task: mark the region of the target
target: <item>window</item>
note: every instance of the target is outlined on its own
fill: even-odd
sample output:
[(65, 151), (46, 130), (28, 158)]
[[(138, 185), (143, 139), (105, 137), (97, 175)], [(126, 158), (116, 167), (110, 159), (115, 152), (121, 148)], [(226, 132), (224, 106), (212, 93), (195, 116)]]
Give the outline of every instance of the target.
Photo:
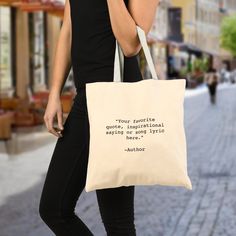
[(11, 15), (10, 8), (8, 7), (0, 7), (0, 79), (1, 77), (0, 84), (0, 91), (3, 91), (8, 90), (12, 88), (12, 83), (11, 62)]
[(37, 12), (33, 13), (29, 13), (29, 28), (30, 36), (29, 34), (30, 40), (30, 76), (31, 86), (33, 87), (33, 91), (35, 91), (40, 90), (45, 88), (45, 45), (44, 24), (44, 16), (43, 12)]

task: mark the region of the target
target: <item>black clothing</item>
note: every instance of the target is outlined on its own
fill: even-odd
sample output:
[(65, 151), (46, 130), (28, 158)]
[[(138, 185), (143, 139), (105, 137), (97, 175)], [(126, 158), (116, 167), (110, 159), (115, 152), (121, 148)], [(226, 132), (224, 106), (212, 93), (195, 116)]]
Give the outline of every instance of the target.
[(210, 102), (213, 104), (217, 103), (216, 102), (216, 92), (218, 83), (216, 82), (215, 82), (211, 84), (207, 84), (208, 89), (210, 97)]
[[(50, 163), (47, 173), (40, 201), (39, 210), (41, 217), (51, 230), (58, 236), (87, 236), (98, 235), (94, 232), (92, 233), (82, 220), (75, 214), (75, 207), (78, 199), (84, 188), (86, 179), (88, 157), (89, 145), (89, 126), (88, 117), (85, 106), (81, 102), (81, 98), (85, 96), (84, 90), (80, 90), (75, 99), (70, 112), (64, 124), (63, 137), (58, 138)], [(104, 226), (108, 236), (136, 236), (134, 221), (134, 186), (121, 186), (123, 187), (96, 190), (97, 201)]]
[[(104, 81), (113, 81), (115, 46), (115, 37), (112, 30), (107, 3), (107, 0), (70, 0), (71, 19), (72, 29), (72, 39), (71, 54), (74, 79), (76, 88), (85, 88), (85, 83), (89, 82)], [(143, 79), (138, 64), (137, 56), (124, 57), (124, 81), (135, 81)], [(125, 2), (127, 6), (128, 1), (126, 0)]]
[(213, 84), (208, 85), (210, 84), (207, 85), (209, 90), (210, 95), (213, 96), (217, 93), (216, 92), (217, 83), (211, 83)]
[[(107, 0), (70, 0), (71, 17), (72, 25), (72, 40), (71, 53), (75, 84), (77, 91), (71, 110), (64, 124), (63, 137), (58, 138), (51, 158), (41, 196), (39, 208), (40, 216), (54, 233), (59, 236), (89, 236), (93, 235), (89, 229), (75, 213), (74, 210), (78, 199), (85, 186), (86, 179), (89, 145), (89, 125), (86, 100), (85, 83), (101, 81), (113, 81), (114, 62), (115, 52), (115, 38), (110, 24)], [(96, 194), (101, 217), (108, 236), (136, 236), (134, 220), (134, 186), (120, 186), (122, 187), (96, 190)], [(142, 77), (136, 56), (124, 58), (124, 82), (133, 82), (142, 80)]]

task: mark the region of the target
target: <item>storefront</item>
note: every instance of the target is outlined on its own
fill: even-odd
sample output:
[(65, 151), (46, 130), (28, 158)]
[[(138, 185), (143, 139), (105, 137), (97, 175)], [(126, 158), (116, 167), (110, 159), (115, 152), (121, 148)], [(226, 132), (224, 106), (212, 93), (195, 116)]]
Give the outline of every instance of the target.
[[(5, 2), (0, 2), (0, 87), (0, 93), (2, 97), (10, 97), (14, 96), (27, 97), (29, 92), (33, 93), (39, 91), (44, 91), (49, 89), (52, 76), (53, 64), (53, 58), (55, 54), (56, 46), (62, 22), (64, 7), (63, 3), (54, 5), (54, 0), (46, 3), (40, 2), (10, 1), (6, 0)], [(71, 87), (73, 80), (71, 73), (65, 86), (65, 90), (69, 86)]]

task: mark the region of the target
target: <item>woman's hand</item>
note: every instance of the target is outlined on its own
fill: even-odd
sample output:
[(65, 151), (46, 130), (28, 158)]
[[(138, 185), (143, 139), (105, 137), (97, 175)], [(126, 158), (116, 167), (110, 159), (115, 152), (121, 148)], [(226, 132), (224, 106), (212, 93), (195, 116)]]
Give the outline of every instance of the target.
[[(71, 46), (71, 26), (70, 5), (70, 1), (66, 0), (65, 5), (63, 21), (59, 36), (57, 43), (56, 50), (54, 58), (53, 68), (52, 79), (50, 87), (49, 99), (44, 116), (44, 120), (48, 131), (57, 137), (62, 137), (61, 131), (63, 130), (63, 114), (60, 96), (62, 89), (71, 68), (71, 56), (70, 52)], [(54, 119), (55, 115), (57, 117), (58, 127), (53, 127)]]
[[(63, 114), (61, 101), (59, 95), (53, 95), (49, 96), (48, 104), (47, 105), (44, 116), (44, 121), (48, 131), (57, 137), (62, 137), (61, 131), (63, 130)], [(55, 115), (57, 117), (58, 127), (53, 127), (54, 119)]]

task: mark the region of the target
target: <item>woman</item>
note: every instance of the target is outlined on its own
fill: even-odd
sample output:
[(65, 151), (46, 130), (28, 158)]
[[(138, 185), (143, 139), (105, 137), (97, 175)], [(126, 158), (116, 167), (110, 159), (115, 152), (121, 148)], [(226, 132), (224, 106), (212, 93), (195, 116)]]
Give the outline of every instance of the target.
[[(136, 24), (140, 26), (146, 33), (150, 30), (159, 0), (142, 1), (138, 0), (66, 0), (63, 23), (58, 41), (54, 64), (54, 70), (49, 98), (44, 117), (47, 130), (58, 138), (55, 147), (48, 169), (40, 200), (39, 211), (41, 218), (56, 235), (65, 236), (82, 236), (93, 235), (89, 229), (74, 212), (77, 201), (85, 186), (89, 144), (89, 124), (86, 103), (85, 84), (98, 81), (113, 81), (115, 46), (115, 40), (117, 39), (124, 54), (124, 81), (131, 82), (142, 80), (142, 76), (138, 66), (137, 55), (141, 48), (136, 29)], [(99, 208), (107, 235), (136, 235), (134, 220), (134, 186), (123, 186), (118, 188), (102, 189), (96, 191)], [(60, 99), (62, 88), (72, 64), (75, 85), (77, 93), (70, 112), (63, 126), (62, 109)], [(57, 116), (58, 128), (53, 127), (53, 120)]]
[(219, 83), (219, 78), (217, 74), (216, 75), (216, 70), (211, 66), (210, 66), (206, 74), (205, 75), (204, 80), (207, 85), (209, 93), (210, 98), (210, 102), (213, 104), (217, 103), (216, 102), (216, 94), (217, 86)]

